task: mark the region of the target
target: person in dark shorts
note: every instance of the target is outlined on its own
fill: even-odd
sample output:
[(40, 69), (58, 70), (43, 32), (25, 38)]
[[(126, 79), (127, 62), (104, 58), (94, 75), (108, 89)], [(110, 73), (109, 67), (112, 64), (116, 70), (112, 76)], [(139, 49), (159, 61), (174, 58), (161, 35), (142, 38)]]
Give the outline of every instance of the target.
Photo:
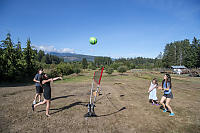
[(35, 76), (33, 80), (35, 82), (36, 90), (36, 94), (34, 98), (33, 104), (36, 104), (37, 96), (39, 100), (40, 103), (41, 101), (41, 94), (43, 93), (43, 89), (40, 83), (41, 75), (43, 73), (43, 69), (39, 69), (37, 74)]
[(46, 116), (50, 116), (49, 113), (50, 104), (51, 96), (51, 89), (50, 82), (52, 82), (59, 79), (62, 79), (62, 77), (51, 78), (49, 79), (47, 75), (47, 74), (44, 73), (40, 82), (41, 82), (42, 86), (44, 90), (43, 97), (44, 95), (44, 101), (37, 104), (32, 104), (32, 108), (33, 112), (35, 108), (36, 107), (38, 106), (46, 103)]
[[(160, 103), (162, 104), (164, 110), (163, 111), (163, 112), (167, 112), (166, 106), (167, 107), (170, 112), (170, 115), (168, 116), (172, 116), (176, 115), (174, 114), (170, 105), (171, 98), (172, 100), (173, 98), (172, 90), (171, 87), (172, 89), (171, 76), (168, 74), (167, 73), (164, 77), (164, 80), (162, 82), (162, 87), (159, 87), (159, 89), (163, 89), (164, 90), (164, 94), (161, 99)], [(165, 99), (166, 101), (166, 105), (164, 103)]]

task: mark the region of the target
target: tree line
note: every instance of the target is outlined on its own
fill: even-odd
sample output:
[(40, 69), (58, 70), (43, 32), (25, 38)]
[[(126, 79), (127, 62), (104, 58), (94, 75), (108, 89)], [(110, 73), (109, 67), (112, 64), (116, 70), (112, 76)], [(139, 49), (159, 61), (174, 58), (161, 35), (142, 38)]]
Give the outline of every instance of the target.
[(37, 54), (37, 58), (38, 62), (44, 63), (47, 64), (59, 64), (60, 62), (64, 62), (64, 59), (63, 58), (59, 58), (58, 56), (48, 54), (48, 52), (46, 55), (44, 51), (40, 50), (39, 51)]
[(115, 70), (119, 71), (124, 72), (129, 69), (141, 69), (164, 68), (169, 68), (173, 65), (184, 65), (189, 68), (195, 68), (200, 67), (200, 40), (194, 37), (191, 43), (188, 39), (173, 42), (166, 45), (164, 51), (159, 54), (156, 58), (146, 58), (142, 57), (130, 58), (122, 58), (113, 60), (112, 58), (108, 57), (95, 57), (94, 62), (88, 62), (86, 58), (83, 58), (82, 62), (70, 62), (66, 63), (63, 58), (58, 57), (54, 55), (46, 54), (41, 50), (38, 51), (31, 46), (31, 42), (29, 37), (26, 43), (26, 47), (24, 48), (21, 47), (21, 42), (14, 43), (11, 38), (11, 35), (8, 33), (5, 39), (1, 41), (0, 46), (0, 63), (1, 61), (0, 68), (0, 81), (12, 81), (25, 79), (32, 78), (39, 68), (43, 68), (50, 69), (50, 75), (55, 76), (62, 74), (63, 75), (68, 75), (74, 73), (80, 73), (82, 69), (90, 69), (94, 70), (103, 66), (105, 67), (106, 71), (110, 74)]
[(21, 47), (21, 43), (18, 39), (18, 41), (16, 44), (12, 41), (10, 32), (8, 33), (5, 39), (1, 41), (0, 46), (0, 81), (17, 81), (24, 80), (32, 78), (39, 68), (44, 67), (46, 63), (47, 64), (59, 64), (59, 63), (64, 61), (64, 59), (59, 57), (47, 54), (40, 50), (39, 52), (31, 46), (31, 44), (30, 37), (28, 40), (27, 38), (26, 47), (24, 48)]
[(21, 46), (21, 42), (19, 41), (15, 44), (13, 43), (11, 39), (11, 36), (8, 32), (6, 39), (1, 41), (0, 48), (0, 63), (1, 61), (0, 68), (0, 79), (6, 81), (12, 81), (18, 79), (22, 77), (25, 79), (30, 75), (32, 75), (34, 71), (38, 69), (38, 65), (36, 61), (36, 58), (37, 52), (31, 48), (31, 42), (29, 38), (26, 43), (26, 48), (22, 49)]
[(200, 67), (200, 40), (195, 37), (194, 37), (191, 43), (189, 43), (191, 42), (187, 39), (181, 41), (177, 41), (170, 43), (166, 45), (164, 51), (162, 61), (164, 67), (169, 67), (173, 65), (184, 65), (189, 68), (195, 68)]
[(105, 63), (101, 63), (105, 65), (105, 66), (110, 67), (115, 70), (116, 70), (121, 66), (126, 66), (128, 70), (129, 69), (143, 69), (162, 68), (169, 68), (174, 65), (183, 65), (189, 68), (199, 68), (200, 66), (200, 39), (196, 39), (198, 38), (194, 37), (191, 43), (188, 39), (172, 42), (168, 44), (165, 45), (165, 48), (163, 52), (159, 52), (161, 53), (155, 58), (146, 58), (142, 57), (130, 58), (123, 58), (117, 59), (111, 62), (111, 64), (106, 64), (106, 61), (103, 62)]

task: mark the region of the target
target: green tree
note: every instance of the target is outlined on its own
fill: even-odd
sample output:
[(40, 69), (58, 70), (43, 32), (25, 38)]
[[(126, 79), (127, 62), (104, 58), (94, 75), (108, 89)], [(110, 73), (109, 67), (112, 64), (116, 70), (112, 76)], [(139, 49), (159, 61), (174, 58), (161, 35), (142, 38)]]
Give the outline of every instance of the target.
[(24, 70), (25, 66), (25, 61), (23, 57), (23, 52), (21, 47), (21, 43), (18, 39), (18, 42), (16, 46), (15, 52), (16, 62), (16, 66), (15, 64), (16, 69), (15, 76), (16, 74), (16, 79), (20, 80), (25, 74)]
[(26, 48), (24, 48), (24, 56), (26, 63), (26, 71), (28, 75), (31, 74), (35, 73), (36, 70), (37, 72), (36, 59), (36, 55), (37, 53), (31, 48), (31, 44), (30, 37), (27, 41)]
[(197, 56), (195, 54), (197, 53), (194, 53), (194, 47), (190, 44), (189, 40), (184, 40), (183, 42), (184, 46), (183, 49), (184, 47), (183, 65), (185, 65), (185, 66), (190, 68), (195, 67), (195, 58), (193, 57)]
[(127, 66), (121, 66), (119, 67), (118, 67), (117, 71), (123, 74), (123, 73), (127, 71)]
[(163, 62), (165, 67), (169, 68), (173, 65), (175, 65), (176, 61), (175, 57), (174, 59), (175, 55), (175, 48), (173, 43), (169, 43), (171, 44), (167, 44), (165, 47), (164, 51)]
[(83, 58), (82, 61), (82, 65), (83, 69), (87, 69), (88, 67), (87, 59), (85, 58)]
[(77, 74), (79, 74), (81, 71), (81, 69), (77, 67), (73, 68), (73, 71)]
[(95, 57), (94, 62), (97, 68), (98, 67), (101, 65), (105, 66), (106, 65), (110, 66), (112, 63), (112, 59), (109, 57)]
[(130, 65), (130, 69), (135, 69), (135, 67), (136, 67), (134, 63), (131, 63)]
[(45, 55), (46, 57), (45, 63), (48, 64), (52, 64), (52, 61), (50, 55), (48, 53)]
[(92, 70), (96, 70), (96, 67), (94, 62), (89, 62), (88, 68)]
[(46, 65), (46, 56), (43, 56), (41, 60), (41, 63), (45, 63)]
[(194, 66), (195, 67), (199, 67), (200, 58), (199, 57), (199, 46), (200, 48), (199, 44), (199, 40), (195, 37), (194, 36), (191, 46), (191, 48), (193, 52), (192, 57), (192, 62)]
[(61, 62), (61, 63), (57, 65), (57, 71), (58, 71), (64, 75), (69, 75), (73, 73), (72, 65), (71, 65), (68, 63)]
[(8, 79), (13, 78), (13, 77), (15, 74), (15, 70), (16, 70), (15, 66), (17, 61), (16, 62), (15, 55), (15, 51), (13, 43), (11, 39), (11, 35), (12, 34), (8, 33), (6, 39), (2, 41), (1, 48), (2, 46), (2, 62), (1, 62), (3, 73), (4, 78)]
[(115, 62), (113, 63), (109, 66), (115, 70), (117, 70), (117, 68), (121, 65), (119, 63)]
[(42, 59), (45, 55), (44, 51), (40, 50), (39, 51), (37, 55), (39, 63), (40, 61), (41, 63)]
[(114, 72), (114, 69), (110, 67), (106, 67), (106, 73), (110, 75)]
[(200, 67), (200, 39), (198, 40), (197, 51), (198, 58), (197, 63), (197, 67)]

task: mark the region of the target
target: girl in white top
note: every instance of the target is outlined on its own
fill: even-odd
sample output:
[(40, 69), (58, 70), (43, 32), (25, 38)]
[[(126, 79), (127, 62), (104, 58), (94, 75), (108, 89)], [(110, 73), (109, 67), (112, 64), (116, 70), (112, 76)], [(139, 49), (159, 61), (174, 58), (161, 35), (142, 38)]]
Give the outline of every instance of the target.
[(157, 102), (158, 99), (156, 95), (156, 90), (158, 86), (157, 80), (155, 77), (152, 81), (148, 91), (149, 95), (149, 100), (153, 101), (152, 102), (152, 105), (157, 104), (155, 105), (159, 105)]

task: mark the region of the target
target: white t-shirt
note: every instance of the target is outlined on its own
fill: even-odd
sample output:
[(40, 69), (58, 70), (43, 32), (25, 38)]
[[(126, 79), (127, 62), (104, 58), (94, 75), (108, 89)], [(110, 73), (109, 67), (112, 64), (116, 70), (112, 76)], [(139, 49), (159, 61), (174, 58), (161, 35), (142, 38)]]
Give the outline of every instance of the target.
[(155, 88), (149, 93), (149, 99), (157, 100), (158, 99), (156, 95), (156, 88), (153, 87), (155, 87), (157, 86), (157, 84), (153, 84), (152, 81), (149, 89), (150, 90), (153, 88)]

